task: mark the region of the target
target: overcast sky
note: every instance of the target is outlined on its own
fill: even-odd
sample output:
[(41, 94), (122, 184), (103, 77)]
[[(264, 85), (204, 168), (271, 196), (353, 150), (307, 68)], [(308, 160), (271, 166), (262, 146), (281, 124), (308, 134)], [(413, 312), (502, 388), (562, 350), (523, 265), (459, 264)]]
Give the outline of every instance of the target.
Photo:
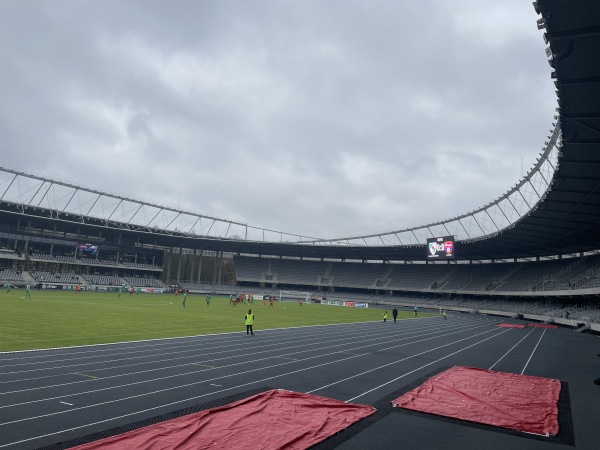
[(541, 31), (536, 30), (537, 15), (528, 0), (362, 0), (196, 1), (0, 0), (0, 165), (126, 196), (291, 233), (326, 238), (393, 230), (449, 217), (477, 208), (507, 191), (536, 160), (550, 129), (556, 101)]

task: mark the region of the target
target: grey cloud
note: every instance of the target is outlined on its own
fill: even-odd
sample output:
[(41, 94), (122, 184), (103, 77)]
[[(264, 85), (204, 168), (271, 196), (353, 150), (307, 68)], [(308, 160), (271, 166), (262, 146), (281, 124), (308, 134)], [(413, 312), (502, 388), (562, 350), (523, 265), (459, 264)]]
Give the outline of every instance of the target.
[(500, 5), (490, 0), (448, 2), (437, 0), (416, 2), (372, 1), (168, 1), (1, 2), (0, 7), (0, 54), (3, 66), (3, 82), (0, 86), (0, 134), (4, 143), (2, 164), (176, 207), (177, 202), (199, 212), (299, 234), (329, 237), (374, 232), (423, 223), (470, 210), (501, 194), (519, 178), (521, 159), (529, 168), (548, 133), (555, 101), (542, 39), (536, 28), (532, 5), (513, 0)]

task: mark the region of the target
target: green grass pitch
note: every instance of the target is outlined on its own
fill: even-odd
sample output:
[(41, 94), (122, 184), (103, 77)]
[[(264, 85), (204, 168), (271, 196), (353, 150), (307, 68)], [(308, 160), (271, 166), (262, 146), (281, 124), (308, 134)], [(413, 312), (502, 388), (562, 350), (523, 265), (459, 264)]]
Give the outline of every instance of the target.
[[(117, 293), (60, 291), (32, 291), (31, 299), (25, 299), (25, 290), (14, 290), (10, 293), (0, 292), (0, 351), (9, 351), (50, 348), (108, 343), (231, 332), (245, 332), (244, 316), (250, 306), (255, 314), (254, 332), (266, 329), (382, 320), (383, 310), (371, 308), (367, 309), (313, 304), (300, 305), (293, 302), (276, 302), (274, 307), (263, 306), (262, 300), (255, 300), (253, 305), (230, 306), (228, 298), (214, 296), (211, 305), (207, 306), (204, 295), (188, 295), (186, 307), (182, 305), (183, 295), (165, 294), (142, 294), (138, 296), (125, 293), (119, 298)], [(412, 312), (400, 311), (399, 319), (414, 317)], [(393, 322), (390, 309), (388, 311), (388, 322)]]

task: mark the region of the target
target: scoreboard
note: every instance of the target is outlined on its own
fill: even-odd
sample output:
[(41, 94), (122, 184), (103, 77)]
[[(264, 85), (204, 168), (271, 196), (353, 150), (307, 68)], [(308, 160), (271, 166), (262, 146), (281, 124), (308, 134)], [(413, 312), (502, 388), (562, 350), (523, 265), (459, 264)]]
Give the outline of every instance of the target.
[(454, 236), (444, 236), (446, 237), (428, 238), (427, 241), (427, 260), (437, 260), (454, 259), (455, 255), (455, 242)]

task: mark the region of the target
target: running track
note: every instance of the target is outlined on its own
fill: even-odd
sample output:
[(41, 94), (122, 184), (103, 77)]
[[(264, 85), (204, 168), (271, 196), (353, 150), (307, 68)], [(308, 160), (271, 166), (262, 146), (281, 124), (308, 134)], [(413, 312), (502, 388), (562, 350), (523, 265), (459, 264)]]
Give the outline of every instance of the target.
[[(593, 379), (600, 376), (600, 342), (596, 336), (580, 334), (568, 329), (509, 329), (495, 327), (501, 318), (457, 314), (443, 321), (440, 317), (390, 321), (256, 331), (254, 336), (247, 336), (245, 332), (65, 349), (0, 354), (0, 448), (32, 449), (119, 426), (262, 387), (279, 388), (316, 394), (356, 403), (373, 404), (401, 388), (444, 366), (463, 365), (558, 379), (568, 383), (576, 448), (596, 450), (600, 437), (600, 387), (593, 384)], [(391, 413), (340, 445), (343, 449), (392, 448), (432, 449), (439, 448), (472, 449), (556, 449), (573, 447), (408, 414)]]

